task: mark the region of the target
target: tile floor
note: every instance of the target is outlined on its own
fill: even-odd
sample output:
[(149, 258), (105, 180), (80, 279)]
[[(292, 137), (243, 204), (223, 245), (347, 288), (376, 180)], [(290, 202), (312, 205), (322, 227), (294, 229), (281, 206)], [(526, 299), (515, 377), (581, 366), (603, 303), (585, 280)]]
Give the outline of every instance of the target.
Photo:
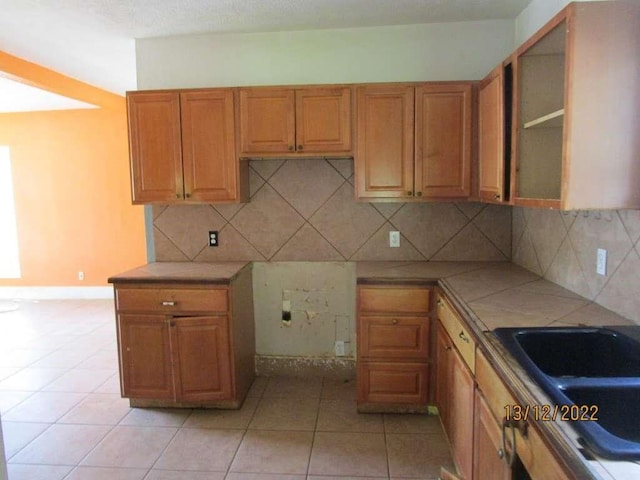
[(103, 300), (67, 301), (18, 302), (18, 310), (0, 313), (0, 408), (10, 480), (200, 480), (260, 480), (264, 479), (303, 480), (437, 478), (440, 466), (451, 464), (449, 448), (436, 416), (357, 414), (355, 408), (355, 382), (323, 378), (257, 378), (241, 410), (132, 409), (119, 394), (115, 333), (112, 302)]

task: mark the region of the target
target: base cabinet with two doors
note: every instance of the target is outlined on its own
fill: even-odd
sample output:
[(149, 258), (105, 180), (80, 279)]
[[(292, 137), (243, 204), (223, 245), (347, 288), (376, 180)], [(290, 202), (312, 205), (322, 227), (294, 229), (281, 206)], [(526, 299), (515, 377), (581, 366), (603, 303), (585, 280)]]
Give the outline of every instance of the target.
[(253, 315), (239, 299), (248, 295), (227, 286), (163, 284), (115, 284), (116, 318), (122, 396), (129, 398), (132, 406), (214, 406), (226, 408), (236, 408), (240, 406), (254, 378), (254, 364), (255, 344)]

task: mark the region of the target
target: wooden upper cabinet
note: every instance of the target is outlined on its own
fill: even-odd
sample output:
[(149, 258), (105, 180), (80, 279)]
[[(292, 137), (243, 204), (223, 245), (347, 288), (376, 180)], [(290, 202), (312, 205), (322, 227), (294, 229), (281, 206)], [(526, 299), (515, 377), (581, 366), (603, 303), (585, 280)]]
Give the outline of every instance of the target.
[(356, 185), (356, 198), (361, 199), (392, 198), (404, 198), (412, 196), (413, 189), (414, 161), (413, 136), (414, 122), (414, 86), (390, 85), (388, 86), (365, 86), (357, 88), (356, 101), (356, 132), (357, 138), (354, 164)]
[(216, 202), (245, 201), (248, 180), (248, 171), (244, 173), (247, 181), (241, 181), (240, 161), (236, 158), (234, 93), (232, 89), (202, 89), (204, 90), (161, 92), (131, 92), (127, 93), (133, 197), (133, 204), (155, 203)]
[(138, 204), (150, 202), (173, 202), (183, 197), (182, 161), (179, 93), (134, 92), (127, 94), (127, 103), (133, 203)]
[(300, 153), (343, 152), (351, 152), (351, 88), (314, 88), (296, 90), (295, 94), (296, 116), (296, 151)]
[(415, 131), (415, 195), (433, 198), (442, 197), (446, 198), (465, 197), (470, 196), (471, 158), (472, 102), (472, 83), (455, 83), (453, 84), (426, 84), (416, 88)]
[(478, 97), (479, 109), (478, 129), (479, 139), (479, 195), (481, 200), (489, 202), (499, 202), (504, 200), (505, 135), (504, 126), (505, 115), (504, 108), (504, 78), (502, 64), (489, 74), (480, 84)]
[(238, 199), (238, 169), (239, 163), (236, 159), (235, 150), (234, 99), (233, 91), (229, 89), (180, 93), (184, 182), (185, 198), (195, 201), (213, 202), (220, 201), (232, 201)]
[(338, 87), (289, 89), (288, 88), (240, 88), (240, 146), (241, 154), (252, 155), (260, 154), (273, 155), (277, 154), (332, 153), (348, 154), (351, 150), (351, 89)]

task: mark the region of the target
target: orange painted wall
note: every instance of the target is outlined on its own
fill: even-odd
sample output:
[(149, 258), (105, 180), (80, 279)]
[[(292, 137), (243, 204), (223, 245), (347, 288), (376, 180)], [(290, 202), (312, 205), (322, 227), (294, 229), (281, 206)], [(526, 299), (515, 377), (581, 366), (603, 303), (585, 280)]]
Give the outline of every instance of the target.
[[(22, 279), (0, 279), (0, 286), (105, 286), (109, 276), (146, 263), (146, 253), (143, 206), (131, 206), (125, 98), (104, 91), (0, 51), (0, 74), (22, 79), (27, 83), (104, 107), (96, 109), (0, 114), (0, 145), (10, 146)], [(84, 282), (77, 279), (78, 270), (86, 273)]]

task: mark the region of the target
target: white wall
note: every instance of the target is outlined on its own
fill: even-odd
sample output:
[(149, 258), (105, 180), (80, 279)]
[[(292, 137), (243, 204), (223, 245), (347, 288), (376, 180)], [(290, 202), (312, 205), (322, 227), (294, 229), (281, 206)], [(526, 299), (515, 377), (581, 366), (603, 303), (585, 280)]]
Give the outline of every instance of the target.
[(4, 444), (2, 431), (1, 418), (0, 419), (0, 480), (7, 480), (8, 478), (6, 466), (6, 461)]
[(481, 79), (513, 50), (514, 22), (507, 20), (305, 31), (244, 34), (209, 34), (178, 36), (136, 40), (138, 89), (225, 86), (332, 83), (355, 83), (362, 82)]

